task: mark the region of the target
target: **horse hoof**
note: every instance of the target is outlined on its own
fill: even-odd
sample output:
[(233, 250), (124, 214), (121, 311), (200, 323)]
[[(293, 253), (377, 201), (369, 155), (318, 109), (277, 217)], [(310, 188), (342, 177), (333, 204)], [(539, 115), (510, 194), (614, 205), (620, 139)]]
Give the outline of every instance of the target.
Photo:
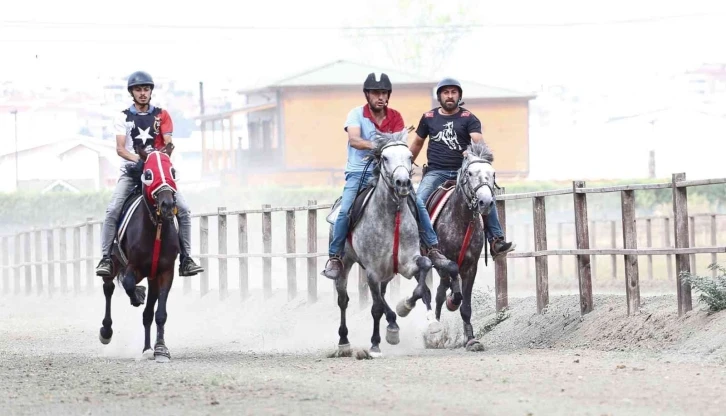
[(467, 342), (466, 346), (466, 350), (470, 352), (478, 352), (485, 351), (485, 349), (483, 345), (478, 341), (474, 339), (472, 339)]
[(156, 362), (160, 363), (164, 363), (169, 362), (171, 357), (169, 351), (163, 342), (155, 344), (154, 353), (154, 357)]
[(430, 321), (427, 327), (427, 334), (430, 336), (438, 336), (443, 330), (443, 326), (439, 321), (433, 320), (435, 321)]
[(99, 339), (102, 344), (106, 345), (110, 343), (113, 332), (112, 329), (109, 328), (108, 332), (107, 337), (104, 337), (104, 328), (100, 328), (102, 329), (99, 332)]
[(381, 358), (383, 355), (379, 347), (377, 346), (372, 346), (369, 351), (370, 356), (374, 358)]
[(446, 306), (449, 311), (454, 312), (458, 309), (460, 305), (456, 305), (452, 296), (447, 296), (446, 301)]
[(415, 304), (411, 306), (408, 303), (408, 298), (405, 298), (400, 301), (399, 302), (396, 307), (396, 312), (399, 317), (406, 317), (411, 311), (415, 306)]
[(142, 359), (149, 360), (151, 360), (155, 358), (154, 355), (154, 351), (150, 348), (146, 348), (142, 353)]
[[(145, 303), (146, 293), (146, 288), (143, 286), (136, 286), (135, 291), (136, 298), (138, 302), (139, 305), (144, 304)], [(138, 306), (138, 305), (134, 305), (134, 306)]]
[(399, 329), (400, 328), (393, 328), (389, 327), (387, 328), (386, 337), (386, 341), (391, 345), (396, 345), (400, 342)]
[(167, 363), (170, 361), (170, 357), (166, 355), (156, 355), (155, 353), (155, 362), (160, 363)]

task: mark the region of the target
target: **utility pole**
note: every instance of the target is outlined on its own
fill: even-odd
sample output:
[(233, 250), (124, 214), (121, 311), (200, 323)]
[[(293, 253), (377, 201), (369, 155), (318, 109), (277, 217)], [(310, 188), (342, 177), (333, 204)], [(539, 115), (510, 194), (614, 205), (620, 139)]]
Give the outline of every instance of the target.
[(14, 115), (14, 136), (15, 150), (14, 154), (15, 162), (15, 191), (17, 192), (19, 189), (19, 176), (18, 171), (19, 173), (18, 164), (18, 146), (17, 123), (17, 108), (10, 113)]

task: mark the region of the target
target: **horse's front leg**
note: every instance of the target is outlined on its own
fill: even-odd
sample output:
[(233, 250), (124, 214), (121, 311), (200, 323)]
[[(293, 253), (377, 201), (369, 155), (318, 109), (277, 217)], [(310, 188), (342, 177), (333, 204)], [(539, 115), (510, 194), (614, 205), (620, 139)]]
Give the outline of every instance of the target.
[(150, 283), (149, 290), (149, 295), (146, 306), (142, 315), (142, 319), (145, 335), (144, 347), (142, 352), (142, 356), (147, 359), (154, 359), (154, 350), (152, 350), (150, 343), (150, 331), (151, 325), (154, 319), (154, 307), (159, 296), (159, 288), (155, 281), (154, 284)]
[(166, 308), (168, 296), (172, 285), (174, 272), (173, 269), (157, 275), (158, 292), (158, 305), (155, 316), (155, 319), (157, 327), (157, 334), (156, 343), (154, 349), (154, 356), (156, 361), (164, 363), (170, 361), (170, 354), (168, 349), (165, 344), (164, 337), (164, 328), (167, 318), (167, 312)]
[(383, 302), (385, 315), (388, 322), (386, 337), (386, 341), (391, 345), (397, 345), (400, 341), (400, 337), (399, 335), (400, 329), (396, 321), (396, 314), (390, 307), (385, 298), (387, 286), (389, 282), (382, 282), (381, 285), (381, 295)]
[(382, 356), (380, 348), (380, 343), (381, 339), (380, 334), (380, 321), (384, 312), (384, 302), (382, 297), (380, 284), (374, 278), (370, 271), (368, 274), (368, 283), (372, 298), (371, 314), (373, 319), (373, 333), (371, 339), (370, 355), (373, 357), (378, 357)]
[(339, 334), (338, 355), (343, 356), (347, 356), (351, 355), (350, 344), (348, 337), (348, 330), (346, 322), (346, 311), (350, 299), (347, 292), (347, 280), (352, 264), (345, 264), (342, 275), (335, 281), (335, 285), (338, 297), (338, 304), (340, 311), (340, 324), (338, 332)]
[(146, 288), (142, 286), (137, 286), (136, 283), (141, 280), (137, 276), (138, 273), (130, 267), (127, 267), (124, 276), (122, 280), (122, 284), (126, 292), (130, 299), (131, 304), (135, 307), (139, 306), (145, 302), (146, 292)]
[(449, 288), (451, 284), (450, 278), (446, 276), (441, 276), (440, 279), (439, 285), (437, 289), (435, 314), (436, 314), (436, 319), (440, 320), (441, 316), (441, 312), (443, 304), (447, 299), (446, 293)]
[(432, 267), (432, 262), (428, 257), (418, 255), (414, 256), (415, 262), (415, 266), (412, 270), (403, 272), (409, 276), (414, 275), (417, 281), (417, 285), (410, 298), (405, 298), (398, 303), (396, 311), (400, 317), (406, 317), (414, 307), (416, 303), (419, 299), (423, 299), (424, 304), (426, 305), (427, 311), (431, 311), (431, 294), (426, 284), (426, 276)]
[(483, 351), (484, 347), (479, 341), (475, 339), (473, 332), (473, 328), (470, 321), (472, 312), (471, 303), (472, 294), (476, 271), (476, 267), (472, 267), (462, 273), (463, 279), (463, 299), (460, 311), (461, 316), (464, 323), (464, 333), (467, 340), (466, 343), (466, 349), (469, 351)]
[(113, 281), (114, 277), (103, 277), (103, 289), (105, 297), (105, 314), (99, 334), (99, 338), (102, 344), (108, 344), (111, 340), (113, 334), (111, 314), (111, 306), (112, 296), (115, 289), (115, 285)]

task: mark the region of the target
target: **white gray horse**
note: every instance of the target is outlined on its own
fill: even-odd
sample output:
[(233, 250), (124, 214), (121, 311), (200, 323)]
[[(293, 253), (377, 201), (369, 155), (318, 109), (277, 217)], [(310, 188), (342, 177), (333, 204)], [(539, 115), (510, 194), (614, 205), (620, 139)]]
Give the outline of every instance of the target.
[(341, 319), (339, 334), (338, 354), (345, 355), (350, 352), (346, 319), (346, 310), (349, 299), (347, 292), (348, 275), (353, 265), (358, 262), (367, 272), (368, 284), (372, 297), (373, 333), (371, 339), (370, 355), (374, 357), (381, 356), (380, 343), (380, 320), (385, 312), (388, 323), (386, 339), (390, 345), (399, 344), (399, 328), (396, 322), (396, 315), (384, 299), (386, 287), (397, 273), (409, 279), (415, 277), (418, 283), (408, 301), (412, 305), (421, 298), (430, 313), (430, 322), (439, 327), (431, 307), (431, 294), (424, 279), (432, 266), (431, 259), (421, 255), (419, 229), (415, 215), (415, 204), (411, 199), (412, 155), (407, 145), (407, 130), (395, 133), (377, 133), (374, 139), (374, 148), (371, 156), (375, 163), (369, 184), (373, 187), (366, 206), (359, 220), (350, 231), (351, 235), (346, 241), (343, 259), (343, 273), (336, 283)]

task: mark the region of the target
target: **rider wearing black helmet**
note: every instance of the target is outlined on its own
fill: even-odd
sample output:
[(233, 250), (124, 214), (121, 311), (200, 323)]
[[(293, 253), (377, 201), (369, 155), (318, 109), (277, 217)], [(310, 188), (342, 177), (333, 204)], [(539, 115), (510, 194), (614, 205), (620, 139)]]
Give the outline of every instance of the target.
[[(329, 248), (329, 260), (322, 275), (334, 280), (340, 277), (343, 269), (342, 258), (344, 253), (345, 241), (349, 228), (348, 212), (354, 201), (360, 181), (367, 183), (371, 176), (372, 166), (366, 171), (365, 166), (367, 162), (365, 158), (373, 147), (372, 138), (376, 131), (387, 133), (400, 132), (405, 128), (403, 120), (399, 112), (389, 107), (388, 103), (392, 90), (392, 85), (388, 76), (383, 72), (379, 77), (372, 73), (364, 80), (363, 89), (367, 104), (353, 108), (349, 113), (344, 128), (348, 137), (347, 149), (348, 153), (345, 175), (346, 182), (344, 187), (338, 216), (333, 228), (333, 236)], [(423, 203), (417, 200), (422, 242), (428, 250), (427, 255), (434, 260), (447, 260), (438, 250), (438, 241)]]
[[(463, 107), (463, 89), (460, 82), (452, 78), (443, 78), (436, 87), (436, 96), (440, 106), (423, 114), (416, 131), (417, 135), (410, 147), (415, 161), (427, 137), (431, 137), (427, 152), (428, 166), (419, 185), (417, 193), (420, 199), (425, 203), (434, 190), (447, 180), (455, 180), (463, 160), (463, 153), (472, 141), (478, 142), (483, 140), (481, 123), (475, 115)], [(504, 241), (504, 237), (498, 217), (496, 206), (488, 214), (484, 219), (486, 237), (490, 244), (492, 256), (496, 258), (511, 251), (517, 246), (513, 243)]]
[[(137, 162), (140, 158), (133, 146), (140, 145), (150, 150), (160, 150), (170, 155), (174, 147), (172, 143), (173, 122), (167, 110), (149, 104), (155, 84), (151, 76), (143, 71), (136, 71), (128, 78), (127, 89), (135, 104), (117, 114), (114, 123), (117, 153), (121, 158), (121, 171), (127, 164)], [(107, 209), (102, 234), (102, 258), (96, 269), (97, 276), (110, 277), (112, 271), (111, 248), (123, 203), (133, 190), (134, 181), (122, 174), (117, 183)], [(189, 208), (183, 196), (177, 191), (176, 197), (181, 253), (179, 271), (180, 276), (190, 276), (205, 271), (189, 257), (191, 251), (191, 220)]]

